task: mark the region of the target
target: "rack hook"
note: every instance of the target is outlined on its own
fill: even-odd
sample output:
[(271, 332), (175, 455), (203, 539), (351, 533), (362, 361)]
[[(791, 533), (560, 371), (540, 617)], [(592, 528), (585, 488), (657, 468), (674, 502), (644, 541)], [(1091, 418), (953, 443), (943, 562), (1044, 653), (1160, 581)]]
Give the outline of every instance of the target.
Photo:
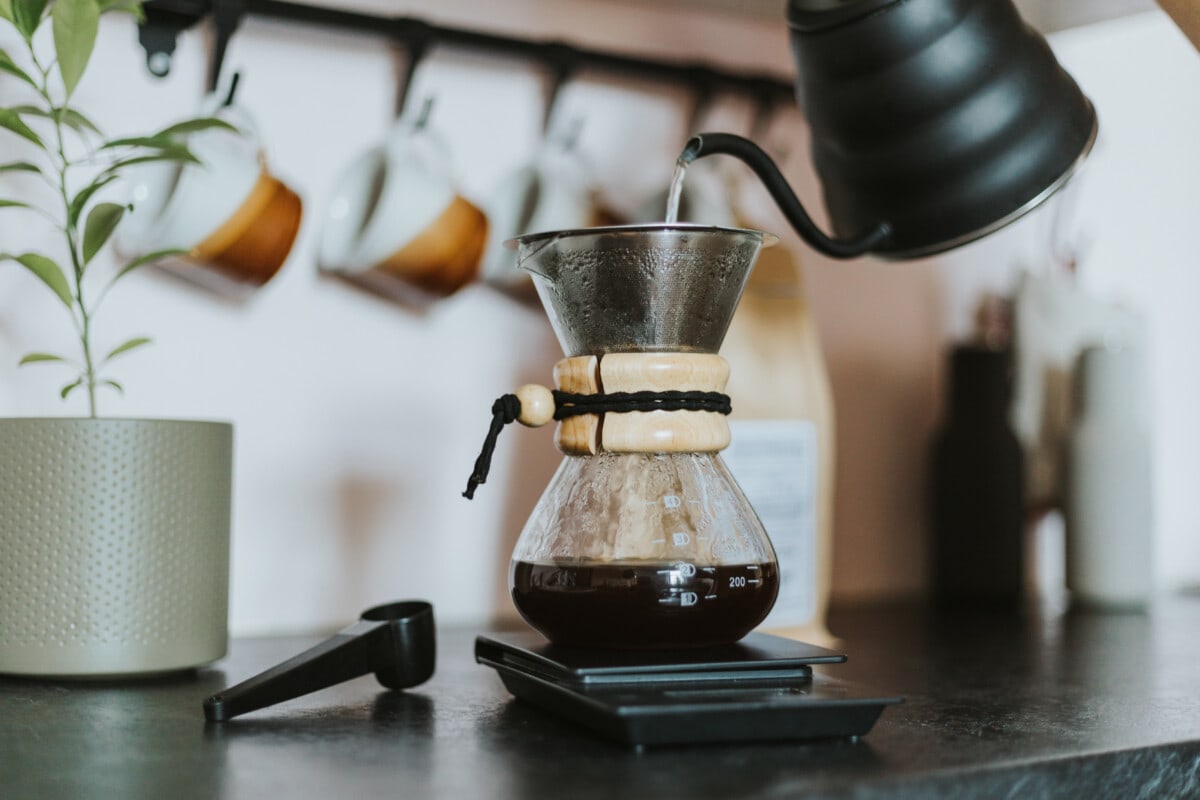
[[(394, 109), (396, 118), (402, 117), (406, 108), (412, 83), (418, 68), (434, 41), (434, 31), (428, 23), (414, 18), (397, 18), (392, 28), (391, 35), (396, 44), (405, 51), (406, 60), (399, 75)], [(428, 109), (424, 109), (422, 116), (427, 115)]]
[(561, 144), (562, 149), (567, 152), (573, 151), (577, 148), (579, 141), (585, 122), (585, 118), (580, 116), (570, 118), (558, 140)]
[(234, 103), (240, 82), (241, 78), (241, 71), (235, 71), (231, 77), (230, 84), (224, 98), (220, 104), (220, 108), (226, 108), (231, 107)]
[(754, 103), (749, 129), (749, 138), (755, 141), (761, 142), (765, 141), (765, 137), (768, 132), (776, 110), (776, 103), (773, 93), (766, 87), (760, 84), (753, 91)]
[(413, 122), (413, 129), (418, 131), (423, 130), (427, 127), (431, 115), (435, 100), (435, 96), (428, 96), (423, 99), (420, 109)]
[(708, 68), (696, 66), (689, 69), (687, 79), (693, 89), (693, 101), (687, 124), (686, 136), (692, 136), (699, 131), (699, 126), (703, 116), (711, 105), (715, 95), (714, 88), (718, 77), (714, 71)]
[(558, 41), (542, 43), (540, 57), (549, 70), (548, 78), (545, 88), (545, 99), (542, 123), (543, 137), (548, 134), (562, 89), (575, 73), (578, 65), (578, 52), (568, 44)]
[(210, 93), (217, 89), (228, 44), (232, 36), (239, 26), (246, 10), (246, 0), (212, 0), (212, 16), (215, 38), (209, 66), (207, 87)]
[(779, 93), (772, 84), (764, 80), (757, 82), (754, 91), (754, 108), (752, 114), (748, 133), (751, 140), (757, 142), (777, 160), (782, 161), (786, 159), (789, 151), (786, 147), (780, 147), (778, 141), (772, 142), (768, 141), (771, 125), (777, 113), (780, 104)]
[(167, 0), (151, 0), (143, 4), (143, 17), (138, 33), (139, 42), (146, 54), (147, 69), (155, 76), (161, 78), (169, 74), (179, 34), (193, 26), (209, 12), (208, 4), (202, 0), (195, 2), (183, 2)]

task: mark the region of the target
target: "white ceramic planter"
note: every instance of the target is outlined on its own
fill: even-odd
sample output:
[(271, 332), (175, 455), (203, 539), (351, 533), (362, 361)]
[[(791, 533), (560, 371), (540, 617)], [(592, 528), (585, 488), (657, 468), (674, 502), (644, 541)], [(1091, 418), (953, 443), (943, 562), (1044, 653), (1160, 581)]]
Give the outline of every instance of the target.
[(228, 423), (166, 420), (33, 418), (0, 420), (0, 674), (103, 677), (144, 675), (200, 666), (222, 657), (226, 653), (233, 427)]

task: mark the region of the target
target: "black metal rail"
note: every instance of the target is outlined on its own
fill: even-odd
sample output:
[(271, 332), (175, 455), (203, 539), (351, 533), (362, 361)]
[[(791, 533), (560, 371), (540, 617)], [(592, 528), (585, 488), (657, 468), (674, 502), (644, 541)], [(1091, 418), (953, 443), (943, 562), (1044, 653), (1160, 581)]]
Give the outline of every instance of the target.
[(226, 44), (245, 14), (291, 21), (328, 28), (386, 37), (408, 51), (414, 64), (434, 45), (498, 54), (536, 62), (550, 70), (559, 82), (577, 71), (587, 69), (685, 84), (699, 92), (734, 91), (750, 95), (763, 102), (777, 102), (791, 97), (793, 90), (791, 80), (774, 74), (732, 71), (701, 61), (678, 62), (652, 59), (583, 47), (561, 40), (530, 40), (435, 24), (414, 17), (377, 15), (280, 0), (154, 0), (146, 4), (147, 19), (142, 38), (152, 70), (164, 75), (165, 69), (155, 68), (154, 52), (165, 53), (168, 65), (176, 34), (198, 20), (211, 15), (216, 29), (216, 40), (210, 72), (210, 88), (216, 85)]

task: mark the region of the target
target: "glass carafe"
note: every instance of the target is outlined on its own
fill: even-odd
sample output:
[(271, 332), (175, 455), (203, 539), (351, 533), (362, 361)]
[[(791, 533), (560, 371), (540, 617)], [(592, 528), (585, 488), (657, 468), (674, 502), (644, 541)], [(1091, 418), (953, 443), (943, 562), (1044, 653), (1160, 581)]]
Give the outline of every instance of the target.
[[(513, 555), (509, 581), (514, 603), (527, 622), (556, 644), (588, 647), (651, 648), (691, 647), (736, 642), (766, 617), (779, 589), (776, 557), (764, 528), (717, 452), (729, 443), (725, 417), (713, 410), (653, 408), (582, 415), (563, 420), (556, 440), (565, 457), (524, 528)], [(720, 398), (729, 370), (717, 353), (765, 235), (756, 231), (679, 224), (630, 226), (529, 235), (518, 240), (518, 264), (530, 272), (567, 357), (555, 369), (560, 409), (565, 397), (598, 394), (621, 400), (630, 391), (666, 398), (676, 392), (709, 393)]]

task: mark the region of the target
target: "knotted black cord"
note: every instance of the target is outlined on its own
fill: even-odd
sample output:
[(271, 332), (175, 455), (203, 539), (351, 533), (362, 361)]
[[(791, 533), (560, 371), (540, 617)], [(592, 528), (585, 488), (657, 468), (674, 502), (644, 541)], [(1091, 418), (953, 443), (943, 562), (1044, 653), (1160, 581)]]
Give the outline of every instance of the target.
[(709, 411), (727, 415), (731, 413), (730, 399), (727, 395), (715, 392), (669, 390), (665, 391), (617, 392), (606, 394), (577, 394), (553, 389), (556, 406), (554, 419), (559, 420), (575, 416), (590, 414), (661, 410), (670, 411), (678, 410)]
[[(579, 394), (556, 390), (552, 390), (556, 406), (553, 418), (557, 420), (589, 414), (641, 412), (660, 410), (669, 411), (681, 410), (714, 412), (726, 415), (731, 414), (731, 402), (727, 395), (716, 392), (688, 391), (656, 391), (618, 392), (607, 394)], [(521, 412), (520, 400), (515, 394), (506, 394), (496, 400), (492, 407), (493, 416), (489, 430), (463, 496), (472, 500), (477, 486), (486, 482), (498, 436), (504, 426), (516, 420)]]
[(481, 452), (476, 461), (466, 489), (462, 496), (472, 500), (477, 486), (485, 482), (489, 471), (498, 436), (504, 426), (516, 420), (520, 414), (521, 406), (519, 398), (514, 394), (505, 394), (496, 400), (492, 407), (492, 420)]

